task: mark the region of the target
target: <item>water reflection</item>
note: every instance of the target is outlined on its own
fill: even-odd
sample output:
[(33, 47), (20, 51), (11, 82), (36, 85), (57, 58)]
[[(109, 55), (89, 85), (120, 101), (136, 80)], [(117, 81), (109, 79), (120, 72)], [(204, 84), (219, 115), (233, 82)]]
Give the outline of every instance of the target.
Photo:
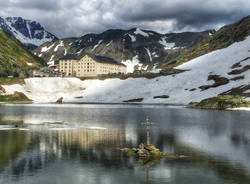
[[(20, 129), (4, 131), (0, 131), (0, 183), (33, 183), (34, 177), (37, 183), (117, 183), (184, 183), (188, 181), (192, 183), (250, 183), (250, 152), (249, 139), (250, 125), (246, 120), (250, 117), (249, 113), (234, 112), (200, 111), (180, 108), (152, 107), (139, 108), (137, 107), (115, 108), (108, 106), (103, 107), (95, 106), (90, 108), (83, 106), (59, 107), (61, 106), (46, 107), (18, 106), (0, 106), (0, 124), (16, 124), (20, 127), (26, 129), (26, 131)], [(152, 129), (152, 142), (165, 153), (182, 154), (189, 156), (188, 160), (161, 160), (156, 163), (141, 164), (139, 160), (123, 155), (119, 149), (123, 147), (135, 147), (146, 141), (145, 130), (140, 124), (148, 114), (157, 125)], [(64, 124), (49, 125), (48, 122), (63, 122)]]

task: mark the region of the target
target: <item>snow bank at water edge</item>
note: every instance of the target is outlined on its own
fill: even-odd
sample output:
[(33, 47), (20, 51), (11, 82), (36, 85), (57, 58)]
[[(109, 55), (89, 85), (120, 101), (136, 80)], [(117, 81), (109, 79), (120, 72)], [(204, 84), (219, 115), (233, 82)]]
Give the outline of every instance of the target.
[(229, 109), (227, 110), (240, 111), (250, 111), (250, 108), (248, 107), (241, 107), (239, 108), (235, 108)]
[(84, 87), (81, 80), (76, 78), (28, 78), (30, 79), (25, 79), (25, 85), (9, 85), (11, 86), (3, 85), (3, 88), (7, 89), (6, 90), (7, 94), (12, 94), (16, 91), (23, 92), (27, 97), (31, 99), (35, 102), (54, 102), (58, 99), (62, 97), (63, 97), (65, 101), (70, 101), (72, 98), (81, 96), (83, 92), (84, 88)]

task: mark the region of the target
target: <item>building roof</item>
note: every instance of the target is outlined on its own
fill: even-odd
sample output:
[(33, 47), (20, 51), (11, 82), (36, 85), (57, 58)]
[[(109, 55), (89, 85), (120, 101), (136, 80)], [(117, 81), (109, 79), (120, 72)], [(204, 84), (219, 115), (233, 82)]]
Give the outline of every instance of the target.
[(79, 60), (85, 56), (86, 55), (87, 55), (97, 62), (102, 63), (112, 64), (125, 66), (127, 66), (117, 61), (112, 58), (107, 57), (103, 56), (100, 56), (92, 54), (86, 53), (88, 54), (85, 54), (77, 56), (72, 54), (68, 54), (58, 60), (69, 60), (67, 59), (74, 60)]
[(77, 56), (73, 54), (68, 54), (64, 56), (59, 59), (60, 60), (79, 60), (80, 59), (79, 56)]

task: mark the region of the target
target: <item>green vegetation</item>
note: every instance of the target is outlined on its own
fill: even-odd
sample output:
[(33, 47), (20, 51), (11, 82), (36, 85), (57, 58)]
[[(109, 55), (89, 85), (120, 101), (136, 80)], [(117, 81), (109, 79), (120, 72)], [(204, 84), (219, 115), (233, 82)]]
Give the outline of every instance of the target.
[(12, 95), (0, 95), (0, 102), (12, 102), (16, 101), (25, 102), (31, 101), (27, 96), (20, 92), (16, 92)]
[(221, 96), (205, 99), (198, 103), (191, 103), (187, 106), (190, 108), (205, 109), (211, 109), (224, 110), (229, 108), (246, 107), (250, 107), (250, 102), (246, 101), (243, 97), (237, 96), (223, 95), (219, 95)]
[(0, 137), (0, 143), (1, 147), (0, 152), (0, 170), (4, 168), (8, 163), (10, 161), (16, 159), (21, 152), (27, 147), (27, 138), (25, 133), (21, 131), (16, 131), (10, 130), (12, 131), (7, 131), (1, 132)]
[(0, 85), (7, 85), (20, 84), (24, 84), (24, 78), (8, 78), (0, 77)]
[(163, 70), (169, 68), (171, 68), (191, 60), (195, 58), (216, 50), (225, 48), (236, 42), (243, 41), (249, 34), (250, 36), (250, 16), (244, 18), (235, 24), (227, 25), (218, 30), (214, 35), (207, 37), (198, 44), (184, 52), (176, 58), (175, 58), (166, 64), (162, 67)]
[(153, 145), (151, 144), (148, 145), (140, 144), (138, 148), (124, 148), (120, 150), (128, 155), (127, 156), (137, 157), (141, 159), (148, 160), (157, 160), (162, 158), (173, 159), (181, 158), (181, 157), (169, 154), (165, 154), (163, 153)]
[[(45, 65), (45, 62), (30, 52), (16, 39), (9, 34), (1, 30), (0, 31), (0, 77), (4, 77), (11, 76), (17, 77), (22, 75), (25, 76), (29, 76), (29, 69), (40, 65)], [(28, 63), (32, 63), (32, 66), (29, 66)]]

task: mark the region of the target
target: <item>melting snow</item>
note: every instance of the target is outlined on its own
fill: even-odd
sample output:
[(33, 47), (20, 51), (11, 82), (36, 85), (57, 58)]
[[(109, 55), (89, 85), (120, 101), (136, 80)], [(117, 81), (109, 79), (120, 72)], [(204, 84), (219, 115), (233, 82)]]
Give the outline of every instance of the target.
[(56, 43), (53, 44), (48, 47), (46, 46), (41, 48), (41, 52), (46, 52), (51, 49), (54, 45)]
[(166, 37), (162, 37), (164, 38), (160, 38), (162, 39), (158, 42), (161, 44), (166, 47), (163, 48), (168, 49), (173, 49), (175, 47), (175, 43), (170, 43), (166, 42)]
[(149, 37), (149, 34), (145, 32), (138, 28), (137, 28), (135, 32), (133, 33), (135, 34), (139, 34), (146, 37)]
[(133, 73), (134, 71), (134, 67), (138, 65), (140, 67), (143, 65), (139, 63), (138, 56), (135, 56), (131, 59), (133, 60), (129, 60), (123, 61), (121, 62), (127, 66), (127, 73)]
[(112, 39), (106, 46), (109, 46), (113, 41)]
[(99, 42), (93, 47), (92, 51), (96, 49), (102, 42), (104, 40), (99, 40)]
[(134, 35), (128, 34), (131, 39), (132, 42), (136, 42), (136, 37)]
[(59, 47), (63, 47), (64, 45), (63, 41), (59, 41), (61, 42), (55, 47), (54, 52), (58, 52), (57, 51)]
[(152, 62), (152, 58), (150, 50), (147, 48), (144, 49), (146, 50), (151, 62)]

